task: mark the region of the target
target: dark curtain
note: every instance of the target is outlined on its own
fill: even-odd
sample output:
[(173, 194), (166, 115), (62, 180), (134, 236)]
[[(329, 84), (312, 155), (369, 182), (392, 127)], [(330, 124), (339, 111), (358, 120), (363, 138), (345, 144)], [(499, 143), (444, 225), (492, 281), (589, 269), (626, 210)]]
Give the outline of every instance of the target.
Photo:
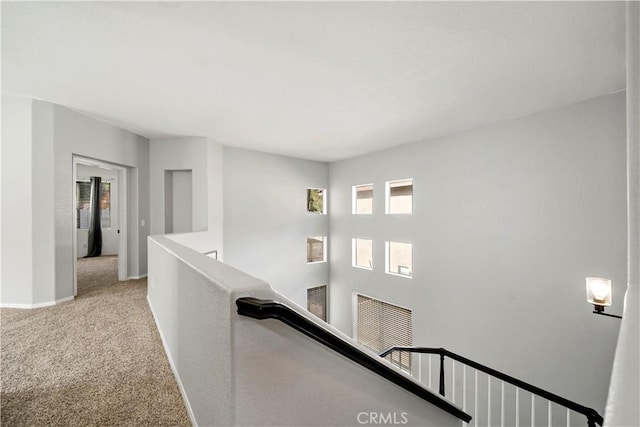
[(101, 204), (102, 194), (101, 177), (91, 177), (91, 185), (90, 208), (88, 235), (88, 248), (87, 257), (96, 257), (101, 255), (102, 244), (101, 221)]

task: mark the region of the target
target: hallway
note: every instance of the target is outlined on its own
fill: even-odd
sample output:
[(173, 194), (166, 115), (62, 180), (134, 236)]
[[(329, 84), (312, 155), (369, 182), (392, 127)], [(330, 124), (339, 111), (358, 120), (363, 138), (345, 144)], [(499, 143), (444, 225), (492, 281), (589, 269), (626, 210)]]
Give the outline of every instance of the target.
[(186, 411), (146, 300), (147, 286), (146, 279), (117, 282), (117, 257), (102, 257), (78, 260), (78, 296), (73, 301), (49, 307), (31, 310), (1, 309), (1, 424), (10, 426), (53, 425), (59, 426), (76, 425), (154, 425), (190, 425)]

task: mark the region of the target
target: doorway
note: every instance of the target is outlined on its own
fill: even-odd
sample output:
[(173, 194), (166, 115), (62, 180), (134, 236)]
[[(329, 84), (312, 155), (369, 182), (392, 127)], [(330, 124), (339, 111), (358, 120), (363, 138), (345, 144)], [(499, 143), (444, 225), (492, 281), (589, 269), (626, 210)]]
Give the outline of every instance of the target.
[(122, 166), (94, 159), (74, 156), (73, 161), (73, 237), (73, 264), (74, 296), (78, 295), (78, 259), (82, 259), (87, 254), (88, 236), (88, 223), (87, 218), (88, 212), (86, 200), (91, 177), (101, 177), (100, 220), (102, 235), (102, 255), (111, 258), (111, 264), (117, 265), (117, 281), (124, 281), (128, 279), (127, 264), (127, 168)]

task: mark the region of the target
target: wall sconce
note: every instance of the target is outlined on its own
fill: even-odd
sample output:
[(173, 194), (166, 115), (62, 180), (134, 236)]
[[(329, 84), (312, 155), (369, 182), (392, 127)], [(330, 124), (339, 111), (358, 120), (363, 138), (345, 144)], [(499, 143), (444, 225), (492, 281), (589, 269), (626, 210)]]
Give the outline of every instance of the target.
[(605, 307), (611, 305), (611, 298), (612, 294), (611, 287), (611, 280), (597, 277), (587, 277), (586, 282), (587, 302), (594, 305), (594, 309), (593, 313), (622, 319), (622, 317), (604, 312)]

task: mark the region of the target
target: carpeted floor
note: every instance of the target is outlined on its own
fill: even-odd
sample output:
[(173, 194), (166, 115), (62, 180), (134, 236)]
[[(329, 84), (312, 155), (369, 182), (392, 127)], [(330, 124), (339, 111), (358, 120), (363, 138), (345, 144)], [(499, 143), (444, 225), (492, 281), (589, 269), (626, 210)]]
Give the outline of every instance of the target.
[(15, 309), (0, 309), (0, 405), (2, 426), (108, 426), (119, 425), (142, 426), (186, 426), (190, 424), (179, 390), (169, 365), (151, 313), (146, 300), (147, 286), (146, 279), (117, 282), (117, 257), (102, 257), (78, 260), (78, 295), (75, 300), (50, 307), (29, 310)]

